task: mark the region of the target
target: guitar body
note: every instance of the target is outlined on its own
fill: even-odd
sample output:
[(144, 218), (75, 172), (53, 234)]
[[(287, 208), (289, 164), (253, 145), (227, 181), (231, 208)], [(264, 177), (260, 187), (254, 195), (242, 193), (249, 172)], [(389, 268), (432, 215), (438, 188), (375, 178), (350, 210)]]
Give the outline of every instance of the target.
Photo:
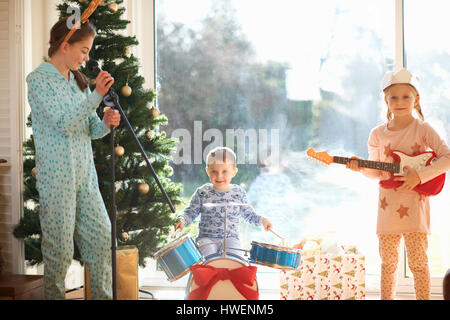
[[(408, 166), (416, 170), (418, 170), (426, 166), (429, 166), (433, 161), (437, 159), (435, 152), (425, 152), (415, 156), (410, 156), (402, 152), (398, 151), (392, 151), (390, 155), (393, 157), (395, 163), (398, 163), (400, 166), (400, 171), (398, 174), (390, 173), (391, 176), (390, 179), (380, 181), (380, 186), (386, 189), (391, 189), (399, 187), (404, 181), (394, 181), (393, 178), (407, 175), (403, 167)], [(445, 173), (444, 173), (425, 183), (417, 185), (413, 190), (423, 195), (428, 196), (432, 196), (436, 195), (440, 193), (445, 183)]]

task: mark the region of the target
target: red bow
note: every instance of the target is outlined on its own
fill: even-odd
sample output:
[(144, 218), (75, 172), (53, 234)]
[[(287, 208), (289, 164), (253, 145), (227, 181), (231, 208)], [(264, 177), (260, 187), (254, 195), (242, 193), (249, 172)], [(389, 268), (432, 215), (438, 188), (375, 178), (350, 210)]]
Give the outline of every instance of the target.
[(196, 265), (191, 267), (194, 281), (199, 287), (191, 292), (188, 297), (188, 300), (206, 300), (213, 286), (220, 280), (230, 280), (238, 291), (248, 300), (259, 300), (259, 292), (252, 289), (244, 285), (253, 286), (255, 281), (257, 268), (253, 266), (248, 266), (230, 270), (226, 268), (217, 268), (207, 265)]

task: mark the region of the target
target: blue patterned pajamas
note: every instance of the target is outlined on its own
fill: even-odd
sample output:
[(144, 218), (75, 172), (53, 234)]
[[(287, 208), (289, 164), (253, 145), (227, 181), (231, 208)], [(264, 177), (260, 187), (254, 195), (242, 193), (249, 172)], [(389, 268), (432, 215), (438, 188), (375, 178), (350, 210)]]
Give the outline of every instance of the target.
[[(223, 249), (223, 245), (224, 243), (223, 239), (203, 238), (197, 238), (197, 244), (201, 253), (207, 261), (209, 256), (214, 255), (218, 253), (222, 253)], [(226, 252), (236, 255), (240, 257), (244, 258), (244, 251), (240, 250), (234, 250), (237, 249), (241, 249), (240, 240), (233, 238), (226, 238)]]
[(28, 89), (28, 97), (32, 111), (32, 120), (34, 139), (36, 149), (37, 187), (39, 192), (40, 220), (42, 232), (42, 251), (44, 263), (44, 279), (46, 299), (65, 299), (65, 277), (73, 257), (73, 242), (74, 238), (83, 260), (88, 266), (89, 270), (92, 299), (111, 299), (112, 294), (111, 255), (111, 225), (98, 185), (91, 144), (91, 139), (98, 139), (108, 134), (109, 130), (106, 125), (97, 115), (95, 111), (103, 98), (95, 91), (91, 93), (88, 88), (84, 93), (78, 87), (72, 73), (68, 82), (51, 63), (43, 63), (27, 77)]

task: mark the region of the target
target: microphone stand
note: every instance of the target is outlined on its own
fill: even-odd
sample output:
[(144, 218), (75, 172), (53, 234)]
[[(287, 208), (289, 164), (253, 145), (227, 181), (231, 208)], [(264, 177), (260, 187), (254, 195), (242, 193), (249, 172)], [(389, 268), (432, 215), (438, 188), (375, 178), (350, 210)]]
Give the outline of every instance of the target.
[[(110, 218), (111, 222), (112, 260), (112, 282), (113, 300), (117, 300), (117, 280), (116, 276), (117, 272), (116, 261), (116, 250), (117, 246), (116, 237), (116, 230), (117, 210), (115, 200), (115, 133), (115, 129), (111, 125), (110, 130), (111, 165), (111, 201)], [(111, 88), (108, 93), (104, 98), (103, 101), (107, 106), (119, 111), (121, 118), (125, 123), (129, 131), (133, 137), (148, 167), (172, 212), (175, 213), (175, 209), (172, 203), (160, 181), (141, 144), (119, 102), (119, 97), (115, 91)]]
[(112, 267), (112, 286), (113, 300), (117, 300), (117, 280), (116, 273), (117, 275), (116, 256), (116, 251), (117, 247), (116, 238), (116, 221), (117, 217), (115, 197), (115, 150), (115, 130), (112, 125), (110, 128), (110, 143), (111, 157), (110, 161), (111, 187), (111, 206), (110, 210), (111, 232), (111, 241), (112, 245), (111, 249)]

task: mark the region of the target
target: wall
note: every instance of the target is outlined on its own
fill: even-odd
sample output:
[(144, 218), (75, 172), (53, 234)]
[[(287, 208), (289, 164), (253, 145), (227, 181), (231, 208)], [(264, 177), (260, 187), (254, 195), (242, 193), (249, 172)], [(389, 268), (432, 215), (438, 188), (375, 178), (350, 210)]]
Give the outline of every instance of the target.
[(22, 182), (22, 157), (21, 144), (23, 133), (21, 129), (23, 121), (22, 102), (23, 88), (22, 69), (22, 15), (23, 9), (21, 1), (7, 0), (0, 0), (0, 157), (8, 161), (7, 165), (0, 165), (0, 242), (4, 273), (23, 273), (23, 246), (12, 234), (13, 227), (18, 223), (22, 210), (21, 190)]

